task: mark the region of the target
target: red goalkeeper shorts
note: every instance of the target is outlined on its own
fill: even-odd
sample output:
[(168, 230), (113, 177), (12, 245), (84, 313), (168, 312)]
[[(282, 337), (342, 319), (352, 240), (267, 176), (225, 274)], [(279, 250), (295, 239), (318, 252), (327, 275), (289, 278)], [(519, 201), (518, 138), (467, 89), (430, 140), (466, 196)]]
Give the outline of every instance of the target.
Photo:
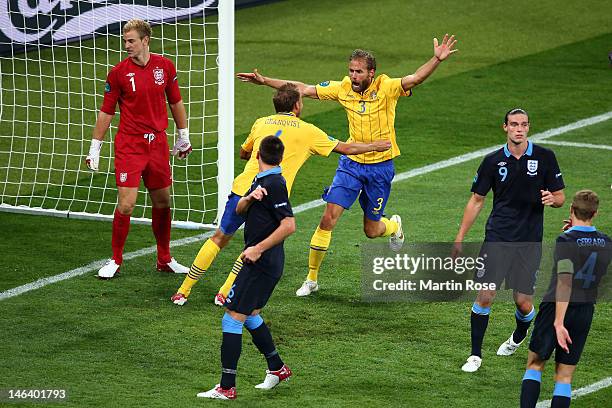
[(166, 132), (160, 132), (155, 134), (151, 133), (135, 135), (118, 133), (115, 140), (115, 174), (117, 187), (139, 187), (141, 178), (142, 178), (147, 189), (154, 190), (169, 187), (172, 183), (172, 176), (169, 161), (169, 150)]

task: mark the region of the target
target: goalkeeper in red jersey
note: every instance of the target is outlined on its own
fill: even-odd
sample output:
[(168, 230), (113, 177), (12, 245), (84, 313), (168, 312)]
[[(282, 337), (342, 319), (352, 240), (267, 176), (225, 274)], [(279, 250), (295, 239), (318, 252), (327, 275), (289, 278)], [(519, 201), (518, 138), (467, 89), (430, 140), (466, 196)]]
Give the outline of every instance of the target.
[(100, 152), (104, 136), (110, 125), (118, 102), (121, 114), (118, 131), (115, 138), (115, 175), (118, 193), (118, 202), (114, 215), (112, 231), (112, 258), (98, 271), (98, 277), (105, 279), (113, 278), (118, 272), (123, 260), (123, 249), (129, 230), (130, 218), (136, 202), (141, 178), (149, 192), (152, 204), (152, 227), (157, 243), (157, 270), (175, 273), (186, 273), (190, 270), (179, 263), (170, 256), (170, 231), (171, 227), (170, 188), (172, 183), (167, 136), (165, 131), (168, 126), (167, 101), (178, 130), (178, 139), (172, 150), (172, 154), (183, 160), (192, 151), (187, 124), (187, 116), (178, 85), (176, 69), (171, 61), (161, 56), (148, 52), (152, 31), (148, 23), (139, 19), (131, 19), (123, 26), (123, 40), (128, 57), (112, 68), (108, 74), (105, 86), (104, 100), (97, 119), (86, 164), (92, 171), (98, 171)]

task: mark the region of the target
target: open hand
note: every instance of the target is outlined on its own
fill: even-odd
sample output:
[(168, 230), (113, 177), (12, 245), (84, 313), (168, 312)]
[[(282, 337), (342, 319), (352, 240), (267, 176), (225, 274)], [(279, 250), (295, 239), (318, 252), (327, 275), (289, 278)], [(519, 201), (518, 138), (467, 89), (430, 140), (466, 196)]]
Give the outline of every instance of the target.
[(564, 326), (555, 326), (557, 341), (560, 347), (567, 353), (569, 353), (569, 344), (572, 344), (572, 341), (567, 330)]
[(252, 73), (240, 73), (236, 74), (237, 77), (240, 81), (245, 82), (249, 82), (258, 85), (263, 85), (264, 83), (264, 77), (259, 73), (257, 69), (254, 69)]
[(453, 49), (453, 48), (457, 42), (454, 35), (449, 36), (448, 34), (445, 34), (441, 44), (438, 43), (438, 39), (436, 38), (433, 39), (434, 49), (434, 55), (438, 60), (442, 61), (448, 58), (452, 54), (458, 51), (458, 49)]

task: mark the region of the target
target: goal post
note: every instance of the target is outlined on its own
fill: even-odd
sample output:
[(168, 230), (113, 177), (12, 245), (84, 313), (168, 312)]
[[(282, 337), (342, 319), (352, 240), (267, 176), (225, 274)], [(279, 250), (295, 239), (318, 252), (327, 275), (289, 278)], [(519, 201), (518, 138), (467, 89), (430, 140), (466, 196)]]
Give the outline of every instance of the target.
[[(117, 195), (114, 176), (113, 147), (120, 115), (119, 110), (114, 118), (102, 148), (99, 173), (91, 173), (84, 164), (97, 116), (103, 98), (106, 75), (112, 67), (127, 56), (123, 49), (120, 26), (130, 18), (143, 18), (153, 25), (151, 52), (163, 55), (173, 61), (177, 70), (182, 97), (187, 110), (193, 151), (186, 162), (172, 159), (173, 226), (187, 228), (214, 228), (222, 215), (226, 198), (230, 191), (234, 168), (233, 65), (234, 0), (176, 0), (172, 8), (163, 6), (169, 2), (154, 0), (133, 0), (81, 2), (58, 0), (31, 3), (18, 0), (3, 0), (0, 5), (0, 210), (53, 216), (112, 220)], [(152, 205), (142, 184), (132, 219), (136, 223), (150, 223)], [(170, 149), (177, 134), (174, 121), (170, 120), (167, 129)]]

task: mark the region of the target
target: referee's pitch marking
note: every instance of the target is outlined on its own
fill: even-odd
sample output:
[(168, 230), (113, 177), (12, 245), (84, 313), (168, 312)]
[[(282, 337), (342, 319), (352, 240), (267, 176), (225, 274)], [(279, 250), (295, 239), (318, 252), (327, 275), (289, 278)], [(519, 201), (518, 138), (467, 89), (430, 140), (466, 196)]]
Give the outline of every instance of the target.
[[(98, 260), (84, 266), (53, 276), (42, 278), (30, 283), (0, 292), (0, 301), (46, 286), (53, 283), (65, 280), (91, 272), (100, 268), (107, 260)], [(466, 162), (473, 159), (481, 157), (498, 149), (500, 145), (496, 145), (458, 156), (398, 174), (394, 178), (393, 183), (401, 181), (448, 167)], [(534, 142), (540, 142), (552, 137), (602, 122), (612, 118), (612, 111), (574, 122), (564, 126), (551, 129), (533, 135), (528, 139)], [(196, 243), (213, 235), (212, 230), (205, 233), (172, 241), (170, 247), (176, 247)], [(294, 207), (293, 212), (297, 214), (326, 204), (323, 200), (318, 199)], [(156, 245), (124, 254), (124, 259), (128, 260), (151, 254), (156, 251)]]

